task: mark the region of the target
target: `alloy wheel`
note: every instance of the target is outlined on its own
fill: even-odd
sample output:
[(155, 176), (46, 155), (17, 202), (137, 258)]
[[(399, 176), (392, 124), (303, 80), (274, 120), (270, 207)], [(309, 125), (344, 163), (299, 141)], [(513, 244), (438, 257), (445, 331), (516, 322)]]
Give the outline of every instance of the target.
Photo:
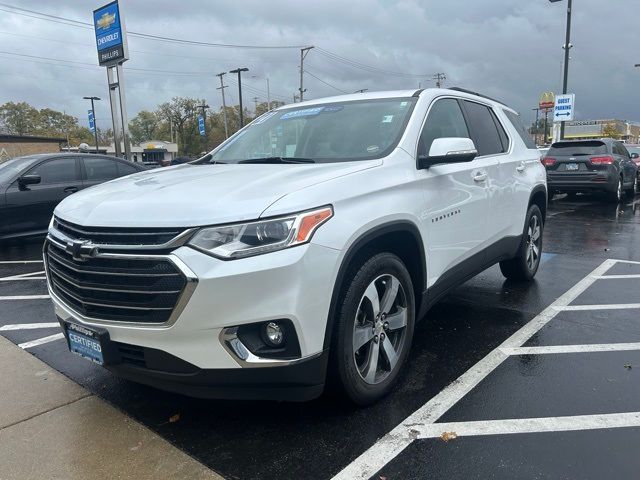
[(622, 199), (622, 190), (623, 188), (622, 179), (619, 179), (616, 195), (618, 201), (621, 201)]
[(540, 259), (542, 236), (542, 227), (537, 215), (533, 215), (530, 220), (527, 232), (526, 255), (526, 260), (527, 268), (531, 271), (533, 271), (537, 265)]
[(353, 331), (353, 358), (359, 374), (365, 382), (372, 385), (381, 383), (389, 376), (398, 363), (406, 344), (406, 330), (408, 318), (407, 299), (402, 283), (394, 275), (386, 274), (378, 277), (369, 284), (360, 301), (356, 315)]

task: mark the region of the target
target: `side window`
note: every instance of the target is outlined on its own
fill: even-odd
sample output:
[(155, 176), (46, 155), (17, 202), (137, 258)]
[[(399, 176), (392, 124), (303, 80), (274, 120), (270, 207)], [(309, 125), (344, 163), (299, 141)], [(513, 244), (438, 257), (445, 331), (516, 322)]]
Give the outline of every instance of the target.
[(137, 172), (138, 170), (134, 167), (131, 165), (126, 164), (121, 162), (114, 162), (118, 164), (117, 165), (118, 172), (118, 176), (123, 176), (132, 174)]
[(509, 111), (503, 110), (503, 111), (514, 127), (525, 144), (527, 148), (531, 149), (535, 149), (536, 145), (534, 140), (531, 135), (523, 124), (519, 115)]
[(472, 135), (471, 137), (475, 144), (479, 156), (498, 154), (506, 151), (503, 145), (490, 108), (484, 105), (469, 101), (464, 100), (463, 102)]
[(624, 144), (621, 144), (620, 147), (623, 155), (629, 158), (631, 156), (628, 150)]
[(43, 162), (30, 170), (27, 175), (39, 175), (41, 178), (41, 185), (49, 184), (68, 183), (72, 183), (78, 180), (76, 173), (76, 158), (60, 158)]
[(505, 130), (500, 121), (495, 114), (495, 112), (491, 110), (491, 114), (497, 129), (503, 149), (503, 152), (507, 152), (509, 149), (509, 138), (505, 131)]
[(449, 98), (436, 101), (429, 113), (424, 127), (419, 140), (418, 155), (428, 155), (429, 151), (434, 140), (438, 138), (454, 137), (465, 138), (470, 138), (468, 129), (458, 102), (456, 99)]
[(83, 159), (86, 175), (86, 179), (90, 181), (103, 180), (107, 180), (115, 178), (118, 176), (116, 161), (104, 158), (96, 157), (84, 157)]

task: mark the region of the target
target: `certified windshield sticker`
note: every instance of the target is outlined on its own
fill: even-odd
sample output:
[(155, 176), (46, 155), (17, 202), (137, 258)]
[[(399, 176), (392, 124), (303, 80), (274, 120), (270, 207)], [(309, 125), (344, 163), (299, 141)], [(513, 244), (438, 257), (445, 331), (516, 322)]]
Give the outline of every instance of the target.
[(387, 115), (383, 117), (382, 123), (392, 123), (394, 115)]
[(400, 103), (400, 107), (403, 108), (407, 106), (408, 104), (408, 102), (406, 101), (404, 101)]
[(339, 105), (336, 105), (332, 106), (326, 106), (322, 111), (322, 113), (331, 113), (335, 112), (340, 111), (345, 107), (340, 105)]
[(375, 145), (371, 145), (373, 146), (368, 146), (366, 150), (367, 150), (368, 153), (374, 153), (378, 151), (379, 151), (379, 146)]
[(326, 107), (316, 107), (288, 112), (284, 114), (280, 117), (281, 120), (318, 115)]

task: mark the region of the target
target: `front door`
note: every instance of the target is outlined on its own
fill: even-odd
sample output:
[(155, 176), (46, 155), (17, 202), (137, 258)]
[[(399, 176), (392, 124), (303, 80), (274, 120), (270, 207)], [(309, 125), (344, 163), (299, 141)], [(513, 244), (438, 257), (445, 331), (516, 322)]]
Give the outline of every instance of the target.
[[(466, 262), (480, 261), (481, 250), (487, 239), (487, 221), (489, 202), (489, 189), (490, 179), (488, 169), (490, 163), (485, 159), (479, 158), (467, 163), (440, 164), (420, 171), (425, 201), (422, 216), (423, 226), (427, 236), (428, 278), (428, 287), (432, 286), (438, 282), (439, 288), (446, 288), (457, 281), (467, 267)], [(428, 154), (431, 145), (436, 138), (458, 137), (470, 138), (470, 134), (458, 100), (454, 98), (442, 98), (436, 100), (431, 106), (419, 140), (418, 155)]]
[(21, 233), (46, 231), (56, 205), (67, 196), (79, 190), (81, 186), (78, 163), (76, 157), (62, 157), (43, 161), (26, 172), (25, 175), (39, 175), (42, 181), (38, 184), (21, 187), (17, 180), (7, 189), (6, 196), (7, 209), (14, 223), (10, 226), (10, 233)]

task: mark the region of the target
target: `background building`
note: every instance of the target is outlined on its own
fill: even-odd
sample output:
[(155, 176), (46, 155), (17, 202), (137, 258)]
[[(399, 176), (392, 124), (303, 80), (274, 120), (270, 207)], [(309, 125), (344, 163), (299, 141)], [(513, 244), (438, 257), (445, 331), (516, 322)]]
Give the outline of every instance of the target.
[(592, 120), (567, 122), (566, 126), (565, 135), (565, 139), (584, 139), (608, 137), (614, 137), (629, 143), (640, 143), (640, 124), (614, 119), (603, 119), (601, 120)]
[(61, 151), (61, 146), (67, 142), (66, 138), (14, 135), (0, 134), (0, 162), (16, 157), (34, 154), (45, 153), (55, 153)]

